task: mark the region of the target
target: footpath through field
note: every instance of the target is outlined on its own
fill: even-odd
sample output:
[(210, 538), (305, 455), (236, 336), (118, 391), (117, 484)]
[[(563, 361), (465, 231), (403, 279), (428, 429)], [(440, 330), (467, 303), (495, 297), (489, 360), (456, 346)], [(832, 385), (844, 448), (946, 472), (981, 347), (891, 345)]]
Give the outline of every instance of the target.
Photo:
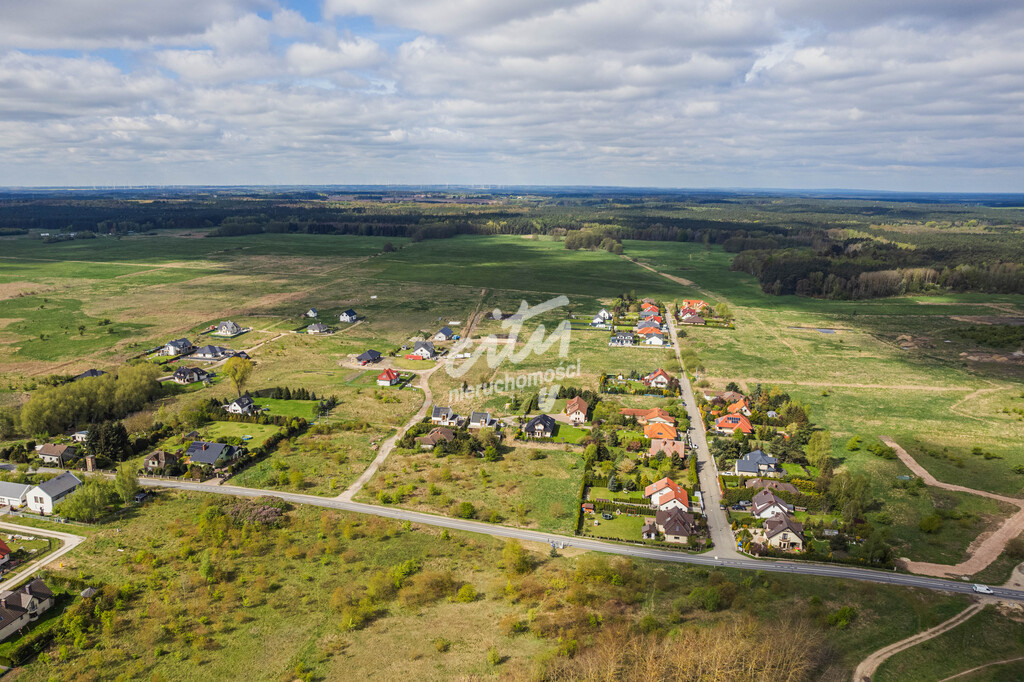
[(853, 676), (853, 682), (870, 682), (879, 666), (895, 654), (942, 634), (965, 622), (984, 608), (986, 602), (978, 602), (971, 605), (961, 612), (944, 622), (928, 630), (916, 634), (887, 646), (872, 653), (857, 666)]
[(914, 573), (939, 577), (952, 576), (972, 575), (979, 572), (991, 564), (1003, 551), (1007, 542), (1017, 536), (1024, 525), (1024, 500), (939, 481), (921, 465), (903, 448), (889, 436), (878, 436), (881, 441), (895, 450), (900, 460), (929, 486), (986, 497), (1018, 507), (1019, 511), (1006, 519), (994, 531), (982, 533), (967, 549), (968, 558), (959, 564), (951, 565), (917, 562), (903, 559), (907, 569)]

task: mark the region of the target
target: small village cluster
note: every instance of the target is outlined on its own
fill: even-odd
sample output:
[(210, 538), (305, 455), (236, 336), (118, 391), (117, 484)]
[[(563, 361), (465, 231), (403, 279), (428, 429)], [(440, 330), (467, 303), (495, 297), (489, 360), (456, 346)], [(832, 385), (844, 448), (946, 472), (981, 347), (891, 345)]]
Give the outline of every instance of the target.
[[(621, 317), (618, 310), (613, 314), (603, 307), (592, 319), (591, 326), (596, 329), (609, 330), (613, 332), (609, 342), (609, 347), (631, 347), (635, 345), (656, 346), (664, 346), (672, 343), (668, 338), (668, 330), (660, 306), (652, 299), (646, 298), (641, 301), (639, 313), (622, 312)], [(630, 322), (634, 322), (632, 328), (627, 330), (622, 329)]]

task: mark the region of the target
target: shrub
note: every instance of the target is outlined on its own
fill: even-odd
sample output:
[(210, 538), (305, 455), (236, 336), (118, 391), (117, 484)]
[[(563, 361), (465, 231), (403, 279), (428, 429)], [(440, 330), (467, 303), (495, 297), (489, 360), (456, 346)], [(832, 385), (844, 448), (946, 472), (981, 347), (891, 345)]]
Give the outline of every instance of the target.
[(456, 602), (463, 603), (469, 603), (475, 601), (477, 597), (477, 592), (474, 586), (469, 583), (467, 583), (459, 589), (455, 599)]
[(488, 664), (493, 667), (502, 664), (503, 658), (496, 648), (497, 647), (491, 646), (488, 650), (486, 659)]
[(466, 501), (459, 504), (456, 508), (455, 515), (460, 518), (466, 519), (470, 519), (474, 518), (476, 511), (472, 503)]
[(857, 611), (854, 607), (848, 606), (843, 606), (827, 616), (827, 622), (830, 626), (841, 630), (847, 628), (857, 615)]
[(439, 637), (434, 640), (434, 644), (435, 648), (438, 652), (443, 653), (449, 651), (451, 646), (451, 642), (443, 638)]
[(919, 525), (919, 529), (923, 532), (931, 534), (937, 533), (941, 528), (943, 524), (942, 517), (937, 514), (931, 514), (921, 519)]

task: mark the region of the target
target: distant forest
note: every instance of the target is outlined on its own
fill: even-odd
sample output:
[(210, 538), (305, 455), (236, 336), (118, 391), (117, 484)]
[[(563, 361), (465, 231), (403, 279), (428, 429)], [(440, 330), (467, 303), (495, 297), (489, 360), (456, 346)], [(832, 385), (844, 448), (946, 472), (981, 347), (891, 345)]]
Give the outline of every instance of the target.
[(1024, 293), (1024, 199), (1009, 197), (967, 201), (890, 200), (703, 192), (673, 193), (610, 191), (538, 191), (525, 194), (306, 190), (235, 190), (156, 190), (132, 192), (32, 192), (0, 194), (0, 236), (39, 233), (51, 240), (159, 232), (165, 230), (205, 232), (210, 238), (265, 233), (295, 233), (403, 237), (416, 241), (470, 234), (552, 235), (564, 239), (566, 247), (622, 252), (622, 240), (685, 241), (718, 246), (735, 255), (731, 268), (754, 275), (766, 293), (845, 299), (861, 299), (931, 291)]

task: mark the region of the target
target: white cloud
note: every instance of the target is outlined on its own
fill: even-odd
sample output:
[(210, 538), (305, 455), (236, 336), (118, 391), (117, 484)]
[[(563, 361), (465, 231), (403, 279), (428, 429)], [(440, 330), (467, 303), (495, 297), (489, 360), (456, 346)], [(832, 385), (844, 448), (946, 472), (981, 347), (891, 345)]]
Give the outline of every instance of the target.
[(0, 184), (124, 182), (501, 182), (601, 184), (913, 187), (943, 189), (1015, 189), (1024, 181), (1024, 135), (1019, 124), (1024, 98), (1024, 23), (1016, 3), (980, 0), (976, 3), (867, 0), (838, 7), (808, 0), (785, 0), (769, 10), (761, 0), (603, 0), (503, 3), (480, 0), (326, 0), (324, 21), (310, 21), (278, 0), (184, 0), (180, 3), (98, 0), (87, 13), (82, 3), (42, 0), (12, 5), (0, 27)]

